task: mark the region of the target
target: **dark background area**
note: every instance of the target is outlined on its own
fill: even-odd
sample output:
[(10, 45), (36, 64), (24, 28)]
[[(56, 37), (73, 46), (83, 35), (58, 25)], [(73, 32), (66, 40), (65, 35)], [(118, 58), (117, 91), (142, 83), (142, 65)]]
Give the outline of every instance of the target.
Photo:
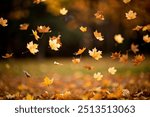
[[(148, 30), (147, 32), (138, 31), (131, 31), (137, 25), (145, 25), (150, 24), (150, 1), (146, 0), (138, 1), (140, 0), (135, 0), (130, 3), (126, 5), (120, 0), (48, 0), (44, 3), (37, 4), (33, 4), (33, 0), (0, 0), (0, 17), (3, 17), (4, 19), (8, 19), (8, 26), (4, 27), (0, 26), (0, 54), (1, 56), (7, 53), (14, 53), (14, 57), (20, 58), (21, 57), (33, 57), (33, 55), (29, 53), (25, 45), (32, 40), (36, 42), (32, 33), (32, 29), (36, 29), (37, 26), (41, 25), (50, 26), (52, 33), (44, 34), (43, 38), (39, 40), (39, 52), (35, 57), (54, 57), (58, 56), (65, 57), (73, 56), (73, 53), (77, 51), (79, 48), (86, 47), (89, 49), (96, 47), (101, 50), (102, 50), (104, 54), (109, 54), (115, 51), (121, 51), (122, 53), (126, 53), (126, 51), (130, 49), (131, 42), (139, 45), (140, 53), (149, 54), (150, 47), (149, 44), (144, 44), (143, 39), (143, 35), (149, 34)], [(60, 33), (62, 36), (62, 42), (63, 46), (61, 48), (59, 52), (52, 51), (48, 45), (48, 41), (50, 36), (58, 36)], [(127, 21), (125, 15), (130, 9), (137, 12), (137, 18), (132, 21)], [(120, 45), (116, 45), (114, 39), (114, 35), (120, 33), (125, 39), (124, 43)], [(97, 10), (102, 10), (105, 17), (105, 21), (97, 21), (94, 16)], [(93, 32), (96, 30), (101, 31), (103, 36), (105, 40), (102, 42), (97, 41), (93, 35)], [(70, 12), (65, 16), (59, 16), (59, 8), (66, 7)], [(19, 25), (23, 23), (29, 23), (30, 25), (27, 31), (23, 31), (19, 30)], [(82, 33), (78, 28), (83, 25), (88, 27), (88, 32)]]

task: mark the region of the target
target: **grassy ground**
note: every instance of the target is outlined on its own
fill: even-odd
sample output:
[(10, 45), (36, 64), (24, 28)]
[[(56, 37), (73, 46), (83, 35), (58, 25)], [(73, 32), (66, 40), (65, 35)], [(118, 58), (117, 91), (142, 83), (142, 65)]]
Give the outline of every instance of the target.
[[(126, 64), (120, 63), (118, 61), (107, 59), (107, 58), (97, 61), (87, 58), (82, 58), (80, 64), (74, 64), (71, 62), (71, 58), (55, 58), (51, 59), (38, 60), (32, 59), (25, 59), (19, 60), (11, 59), (7, 61), (0, 61), (0, 99), (150, 99), (150, 58), (146, 59), (141, 65), (135, 66), (131, 63)], [(42, 86), (41, 83), (46, 75), (50, 78), (54, 78), (54, 83), (49, 86)], [(101, 81), (96, 81), (93, 77), (94, 72), (101, 72), (104, 76)], [(113, 75), (108, 74), (108, 68), (114, 66), (117, 70), (117, 74)], [(29, 79), (26, 75), (23, 71), (28, 72), (31, 76)], [(54, 65), (54, 61), (56, 61), (64, 65)], [(93, 68), (90, 70), (86, 69), (85, 66), (90, 66)]]

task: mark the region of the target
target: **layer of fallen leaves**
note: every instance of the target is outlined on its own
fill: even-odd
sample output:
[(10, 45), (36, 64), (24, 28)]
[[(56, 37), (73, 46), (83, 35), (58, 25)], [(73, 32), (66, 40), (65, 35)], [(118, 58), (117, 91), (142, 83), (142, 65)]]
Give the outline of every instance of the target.
[(101, 79), (99, 80), (96, 79), (92, 76), (80, 73), (75, 73), (67, 76), (63, 76), (59, 74), (55, 74), (51, 79), (47, 76), (46, 76), (42, 78), (36, 78), (30, 77), (16, 78), (4, 77), (0, 79), (0, 99), (13, 100), (39, 100), (37, 99), (44, 100), (71, 100), (69, 99), (76, 100), (100, 100), (117, 99), (122, 100), (135, 99), (133, 100), (139, 99), (141, 100), (150, 99), (150, 73), (144, 74), (141, 73), (139, 76), (130, 75), (128, 76), (111, 76), (113, 75), (100, 77), (99, 76), (97, 77)]

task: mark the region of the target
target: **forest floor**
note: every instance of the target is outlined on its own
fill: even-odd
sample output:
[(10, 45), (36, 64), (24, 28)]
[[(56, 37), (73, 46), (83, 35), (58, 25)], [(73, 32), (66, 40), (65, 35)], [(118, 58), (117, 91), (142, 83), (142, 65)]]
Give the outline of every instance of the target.
[[(97, 61), (87, 58), (83, 58), (79, 64), (73, 64), (70, 58), (51, 58), (49, 59), (38, 60), (34, 59), (12, 59), (0, 62), (0, 99), (3, 100), (13, 99), (17, 100), (28, 99), (26, 100), (32, 99), (36, 100), (39, 99), (43, 100), (48, 100), (48, 99), (52, 100), (56, 99), (57, 100), (61, 99), (68, 100), (102, 100), (100, 99), (106, 100), (110, 99), (129, 100), (138, 100), (136, 99), (143, 100), (150, 99), (150, 59), (146, 59), (144, 62), (137, 66), (135, 66), (131, 63), (124, 64), (114, 60), (107, 59), (107, 58)], [(48, 86), (44, 86), (42, 83), (45, 77), (47, 77), (54, 80), (53, 83)], [(102, 80), (98, 81), (93, 78), (93, 74), (97, 72), (102, 72), (103, 76)], [(108, 68), (114, 66), (117, 70), (116, 74), (112, 75), (108, 73)], [(54, 60), (60, 63), (61, 64), (54, 64)]]

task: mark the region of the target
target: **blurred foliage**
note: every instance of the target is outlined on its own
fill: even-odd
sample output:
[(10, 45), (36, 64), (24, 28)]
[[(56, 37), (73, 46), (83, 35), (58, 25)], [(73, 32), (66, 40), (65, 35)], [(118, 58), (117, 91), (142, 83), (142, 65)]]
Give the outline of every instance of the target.
[[(45, 25), (50, 26), (53, 31), (50, 36), (62, 34), (62, 38), (63, 46), (60, 52), (57, 53), (49, 52), (49, 49), (47, 47), (47, 42), (46, 42), (50, 35), (44, 35), (44, 39), (40, 41), (40, 51), (39, 56), (51, 56), (55, 55), (56, 56), (61, 55), (68, 56), (72, 56), (72, 53), (80, 47), (84, 46), (90, 49), (95, 46), (100, 49), (106, 52), (106, 53), (112, 51), (120, 49), (124, 52), (130, 48), (130, 44), (133, 42), (141, 44), (142, 42), (143, 33), (132, 31), (132, 29), (137, 25), (146, 25), (150, 23), (150, 14), (149, 16), (150, 8), (150, 4), (149, 0), (144, 0), (140, 1), (138, 0), (134, 0), (129, 4), (125, 4), (120, 0), (47, 0), (39, 4), (33, 4), (33, 0), (1, 0), (0, 5), (0, 16), (3, 17), (8, 18), (9, 25), (7, 28), (0, 31), (1, 38), (0, 43), (0, 53), (3, 54), (9, 52), (15, 51), (15, 56), (25, 56), (20, 53), (26, 51), (26, 43), (33, 39), (31, 30), (36, 28), (39, 25)], [(122, 46), (118, 46), (114, 48), (115, 43), (113, 39), (113, 35), (121, 33), (126, 40)], [(96, 40), (93, 39), (93, 33), (96, 29), (102, 32), (103, 36), (104, 34), (105, 41), (99, 44)], [(137, 12), (137, 18), (132, 21), (127, 21), (124, 14), (131, 9)], [(105, 17), (105, 21), (99, 21), (95, 19), (94, 14), (98, 10), (102, 11)], [(22, 23), (30, 23), (29, 30), (26, 32), (20, 31), (18, 26)], [(65, 7), (70, 11), (65, 17), (59, 15), (59, 9)], [(88, 27), (88, 32), (83, 34), (78, 30), (81, 25)], [(141, 46), (140, 50), (147, 53), (150, 48), (146, 45), (145, 47)]]

